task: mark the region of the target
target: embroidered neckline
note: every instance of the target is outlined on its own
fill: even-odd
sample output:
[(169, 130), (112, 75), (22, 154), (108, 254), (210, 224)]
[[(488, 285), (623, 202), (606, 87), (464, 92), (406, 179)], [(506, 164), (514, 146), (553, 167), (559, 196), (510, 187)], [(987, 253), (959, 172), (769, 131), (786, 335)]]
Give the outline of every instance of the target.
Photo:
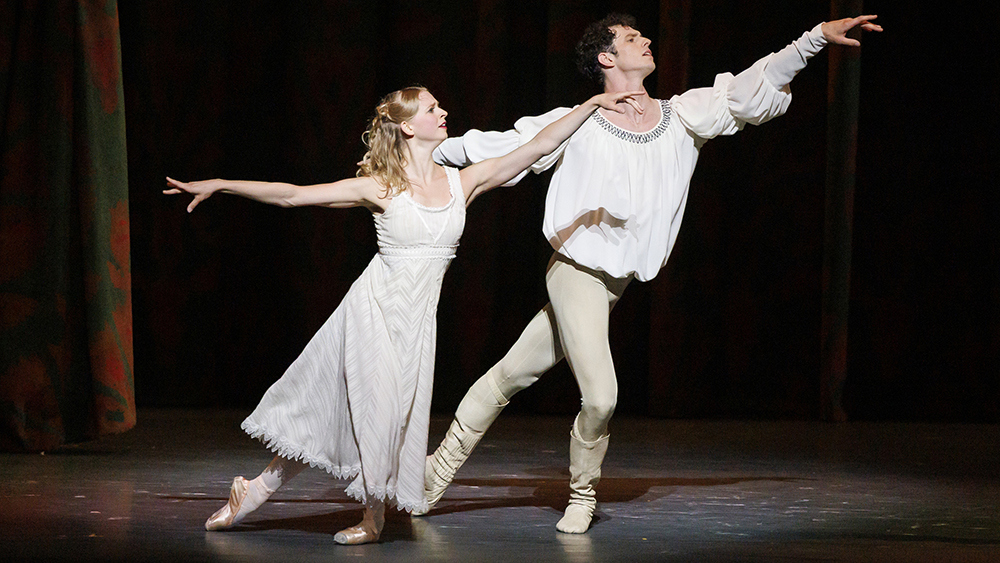
[(628, 131), (617, 126), (610, 122), (599, 112), (595, 111), (592, 116), (601, 127), (614, 136), (631, 143), (642, 144), (655, 140), (663, 134), (669, 125), (671, 113), (670, 103), (666, 100), (659, 100), (661, 112), (661, 117), (659, 123), (652, 129), (643, 133)]

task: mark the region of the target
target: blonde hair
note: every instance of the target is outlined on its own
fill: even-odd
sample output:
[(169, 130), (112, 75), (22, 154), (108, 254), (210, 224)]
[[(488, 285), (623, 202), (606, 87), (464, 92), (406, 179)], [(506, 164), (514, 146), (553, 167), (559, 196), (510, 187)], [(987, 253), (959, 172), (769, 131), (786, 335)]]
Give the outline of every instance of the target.
[(413, 86), (393, 92), (385, 96), (376, 108), (376, 115), (361, 138), (368, 149), (363, 157), (357, 172), (358, 177), (369, 176), (376, 180), (385, 190), (383, 197), (393, 197), (405, 191), (410, 185), (404, 169), (407, 163), (408, 151), (404, 136), (400, 128), (402, 122), (414, 118), (419, 108), (418, 95), (427, 90), (423, 87)]

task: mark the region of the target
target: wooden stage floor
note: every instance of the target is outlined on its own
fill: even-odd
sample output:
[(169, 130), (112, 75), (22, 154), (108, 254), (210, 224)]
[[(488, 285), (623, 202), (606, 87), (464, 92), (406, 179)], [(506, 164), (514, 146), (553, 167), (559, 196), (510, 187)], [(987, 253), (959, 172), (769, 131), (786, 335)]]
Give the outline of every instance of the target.
[[(316, 469), (305, 470), (241, 525), (226, 532), (205, 532), (203, 522), (225, 502), (233, 475), (256, 476), (272, 456), (238, 429), (245, 412), (142, 410), (137, 428), (125, 434), (44, 454), (0, 454), (0, 557), (5, 560), (230, 561), (296, 562), (345, 560), (402, 561), (501, 561), (507, 563), (542, 561), (920, 561), (1000, 561), (1000, 425), (710, 421), (679, 421), (615, 417), (611, 442), (598, 492), (599, 512), (588, 535), (561, 535), (554, 528), (568, 497), (568, 418), (503, 414), (465, 467), (437, 509), (423, 519), (392, 512), (379, 544), (347, 547), (334, 544), (332, 533), (359, 520), (359, 506), (344, 495), (345, 484)], [(437, 444), (450, 420), (438, 417), (432, 423), (430, 443)]]

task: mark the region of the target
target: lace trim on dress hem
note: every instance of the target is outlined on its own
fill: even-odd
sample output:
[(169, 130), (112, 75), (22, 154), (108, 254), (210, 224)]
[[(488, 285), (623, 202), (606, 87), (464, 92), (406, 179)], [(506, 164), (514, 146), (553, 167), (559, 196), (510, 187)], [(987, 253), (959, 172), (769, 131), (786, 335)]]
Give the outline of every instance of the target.
[(368, 499), (375, 498), (383, 502), (388, 505), (394, 505), (400, 511), (413, 512), (418, 509), (423, 512), (428, 512), (428, 504), (425, 498), (416, 503), (399, 501), (395, 488), (385, 487), (372, 487), (365, 491), (360, 483), (361, 479), (356, 479), (349, 485), (345, 491), (347, 495), (363, 503)]
[[(240, 426), (251, 438), (258, 439), (270, 450), (284, 458), (303, 462), (314, 468), (321, 468), (337, 478), (342, 479), (351, 479), (357, 477), (361, 472), (360, 464), (347, 467), (340, 467), (332, 465), (306, 453), (304, 448), (287, 440), (286, 438), (273, 435), (258, 425), (244, 421)], [(395, 488), (381, 487), (371, 488), (366, 495), (360, 484), (360, 480), (355, 479), (345, 491), (348, 495), (362, 503), (368, 498), (377, 498), (387, 504), (395, 504), (398, 510), (412, 512), (418, 509), (424, 512), (428, 510), (426, 498), (417, 503), (401, 502), (396, 496)]]
[(251, 438), (258, 439), (271, 451), (287, 459), (303, 462), (314, 468), (321, 468), (337, 478), (346, 479), (356, 477), (361, 471), (360, 464), (347, 467), (338, 467), (306, 453), (304, 448), (299, 445), (292, 443), (283, 437), (278, 437), (257, 425), (244, 421), (240, 426)]
[(650, 130), (644, 133), (628, 131), (613, 124), (598, 112), (595, 111), (592, 116), (601, 127), (611, 134), (621, 139), (632, 143), (641, 144), (647, 143), (657, 139), (666, 131), (670, 121), (671, 110), (670, 105), (668, 100), (659, 100), (661, 111), (661, 119), (657, 126)]

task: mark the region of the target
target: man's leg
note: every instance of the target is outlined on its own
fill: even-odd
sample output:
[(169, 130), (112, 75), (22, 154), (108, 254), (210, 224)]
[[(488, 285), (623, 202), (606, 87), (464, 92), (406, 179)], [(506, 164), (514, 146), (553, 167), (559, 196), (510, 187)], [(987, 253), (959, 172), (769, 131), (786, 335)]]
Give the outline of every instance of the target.
[[(428, 456), (425, 468), (425, 493), (428, 503), (428, 511), (438, 502), (453, 479), (456, 472), (467, 459), (486, 431), (515, 393), (531, 385), (546, 371), (563, 358), (562, 350), (555, 336), (554, 319), (551, 306), (547, 304), (530, 322), (507, 354), (472, 386), (460, 403), (454, 419), (441, 444), (432, 455)], [(421, 511), (413, 511), (414, 515), (426, 514)]]
[(568, 260), (558, 258), (551, 263), (546, 280), (560, 341), (571, 369), (580, 387), (582, 402), (581, 409), (571, 429), (570, 452), (571, 491), (570, 500), (564, 516), (557, 524), (557, 530), (568, 533), (585, 533), (589, 527), (596, 506), (595, 487), (600, 478), (600, 469), (608, 444), (608, 423), (615, 409), (617, 397), (617, 384), (608, 337), (608, 319), (610, 311), (627, 286), (629, 279), (618, 279), (580, 266)]

